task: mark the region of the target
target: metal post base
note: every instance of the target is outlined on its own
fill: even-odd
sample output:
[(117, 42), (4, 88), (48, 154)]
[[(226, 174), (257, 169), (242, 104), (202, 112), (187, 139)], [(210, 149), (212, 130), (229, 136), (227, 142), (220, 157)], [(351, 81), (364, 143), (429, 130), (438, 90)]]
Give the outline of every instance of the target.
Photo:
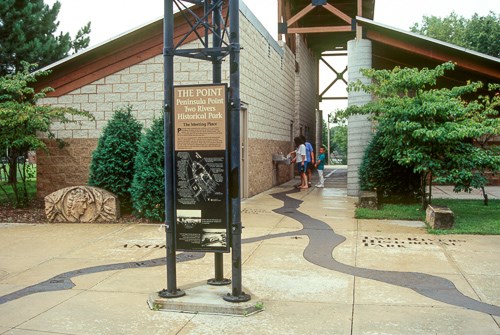
[(237, 296), (234, 296), (228, 293), (227, 295), (223, 297), (223, 300), (230, 302), (236, 303), (245, 302), (251, 300), (251, 296), (242, 292), (241, 291), (241, 295)]
[(161, 290), (163, 291), (158, 292), (158, 295), (162, 298), (174, 298), (181, 297), (185, 295), (185, 292), (182, 290), (178, 289), (174, 292), (168, 292), (168, 290), (166, 289)]
[(208, 285), (217, 286), (223, 286), (231, 284), (231, 279), (223, 278), (219, 280), (215, 278), (214, 278), (207, 280), (207, 282)]

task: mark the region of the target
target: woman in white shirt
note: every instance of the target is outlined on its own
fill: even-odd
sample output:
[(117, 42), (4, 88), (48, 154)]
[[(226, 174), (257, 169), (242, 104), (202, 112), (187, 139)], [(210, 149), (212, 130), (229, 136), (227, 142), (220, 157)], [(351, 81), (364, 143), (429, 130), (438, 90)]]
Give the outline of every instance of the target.
[(301, 177), (301, 184), (297, 188), (303, 189), (307, 189), (308, 185), (307, 178), (305, 173), (307, 169), (306, 154), (306, 148), (303, 140), (299, 137), (295, 137), (294, 142), (296, 146), (296, 150), (291, 152), (290, 154), (296, 157), (291, 161), (297, 163), (297, 169)]

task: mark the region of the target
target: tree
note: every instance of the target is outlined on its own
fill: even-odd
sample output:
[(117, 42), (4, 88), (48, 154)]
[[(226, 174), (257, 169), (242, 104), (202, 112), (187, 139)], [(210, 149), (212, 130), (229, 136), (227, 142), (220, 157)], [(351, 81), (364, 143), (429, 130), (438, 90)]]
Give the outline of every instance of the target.
[(0, 76), (17, 72), (22, 70), (21, 63), (23, 61), (43, 67), (67, 56), (72, 49), (75, 53), (89, 45), (90, 22), (79, 30), (73, 41), (68, 33), (61, 33), (57, 36), (54, 35), (58, 27), (57, 17), (61, 6), (60, 2), (55, 2), (52, 8), (44, 4), (43, 0), (1, 0), (0, 5)]
[(447, 17), (442, 18), (434, 16), (424, 16), (421, 23), (416, 23), (409, 29), (413, 32), (472, 50), (496, 57), (500, 57), (500, 15), (491, 11), (487, 16), (480, 16), (476, 13), (469, 19), (459, 16), (454, 11)]
[(322, 139), (321, 143), (328, 143), (328, 133), (329, 128), (326, 121), (324, 120), (322, 120), (322, 132), (321, 139)]
[(99, 139), (97, 147), (93, 153), (90, 169), (89, 185), (100, 187), (112, 192), (118, 196), (122, 209), (127, 209), (131, 207), (131, 200), (130, 189), (134, 174), (134, 163), (139, 141), (141, 136), (142, 125), (136, 120), (132, 114), (132, 105), (116, 110), (112, 118), (105, 127)]
[[(488, 87), (490, 92), (497, 92), (491, 97), (487, 95), (478, 97), (478, 100), (471, 102), (471, 107), (479, 110), (483, 110), (484, 113), (474, 115), (475, 121), (480, 124), (482, 129), (473, 138), (473, 146), (461, 143), (457, 146), (456, 150), (461, 154), (453, 156), (447, 163), (447, 173), (436, 178), (437, 183), (438, 182), (455, 184), (454, 192), (469, 191), (473, 188), (481, 189), (484, 199), (484, 204), (488, 206), (488, 197), (485, 191), (485, 186), (487, 182), (486, 174), (491, 172), (496, 173), (499, 168), (500, 146), (495, 145), (491, 145), (491, 140), (500, 133), (500, 123), (498, 117), (498, 109), (500, 106), (500, 84), (492, 84)], [(456, 166), (466, 167), (463, 169), (455, 169)]]
[[(328, 138), (330, 141), (329, 146), (330, 152), (335, 152), (338, 157), (335, 158), (341, 158), (343, 164), (347, 163), (347, 127), (345, 123), (346, 119), (339, 119), (336, 115), (335, 117), (334, 118), (332, 114), (328, 115), (330, 123), (328, 125), (332, 123), (337, 124), (333, 127), (328, 128), (325, 120), (323, 120), (322, 135), (322, 143), (328, 144)], [(328, 137), (328, 135), (328, 129), (330, 133)], [(330, 159), (330, 157), (327, 158)]]
[[(14, 191), (14, 206), (23, 206), (27, 204), (28, 198), (25, 180), (23, 179), (22, 191), (17, 189), (17, 171), (18, 157), (26, 157), (29, 150), (46, 149), (45, 143), (37, 136), (38, 132), (46, 133), (49, 138), (55, 138), (55, 134), (50, 129), (51, 123), (56, 120), (62, 123), (74, 122), (68, 115), (76, 115), (93, 119), (92, 115), (87, 112), (65, 107), (54, 107), (46, 105), (36, 105), (38, 100), (45, 97), (47, 93), (54, 90), (50, 88), (45, 88), (37, 92), (29, 85), (36, 82), (38, 77), (45, 76), (49, 72), (41, 71), (31, 73), (34, 67), (26, 63), (22, 63), (23, 70), (15, 74), (10, 74), (0, 78), (0, 147), (8, 159), (9, 171), (8, 183)], [(6, 194), (5, 190), (1, 184), (0, 186)], [(63, 146), (63, 141), (59, 141)]]
[(140, 141), (135, 163), (135, 172), (132, 184), (131, 191), (133, 206), (136, 215), (140, 217), (144, 217), (151, 220), (163, 222), (165, 218), (164, 155), (164, 137), (163, 118), (155, 119), (150, 129), (146, 130)]
[(347, 148), (349, 143), (347, 142), (348, 138), (347, 125), (343, 124), (340, 124), (331, 129), (331, 145), (332, 151), (335, 151), (339, 156), (335, 158), (339, 158), (342, 160), (342, 164), (347, 164), (347, 156), (348, 152)]
[(374, 134), (365, 152), (359, 171), (360, 189), (367, 191), (376, 191), (379, 202), (394, 200), (400, 202), (415, 201), (418, 195), (419, 185), (419, 175), (415, 173), (411, 167), (406, 167), (402, 166), (391, 157), (385, 157), (379, 154), (384, 148), (382, 141), (384, 133), (379, 131)]
[[(433, 180), (453, 182), (456, 191), (461, 190), (470, 191), (471, 187), (482, 188), (487, 180), (478, 177), (483, 171), (500, 172), (500, 156), (495, 148), (478, 146), (478, 138), (500, 135), (500, 120), (497, 109), (500, 104), (499, 84), (489, 86), (491, 96), (480, 96), (475, 100), (466, 100), (462, 97), (477, 95), (477, 91), (482, 87), (482, 83), (478, 82), (450, 88), (435, 88), (437, 78), (443, 76), (445, 71), (454, 69), (454, 63), (445, 63), (433, 69), (402, 68), (397, 67), (392, 70), (380, 70), (368, 69), (362, 70), (363, 75), (371, 79), (371, 84), (363, 84), (359, 81), (349, 86), (350, 90), (362, 90), (373, 95), (375, 100), (363, 106), (350, 106), (347, 110), (347, 114), (370, 114), (378, 122), (377, 129), (380, 134), (383, 147), (380, 153), (383, 157), (390, 158), (403, 166), (410, 167), (420, 175), (420, 191), (423, 209), (432, 199), (431, 187)], [(448, 177), (452, 175), (461, 177), (457, 179)]]

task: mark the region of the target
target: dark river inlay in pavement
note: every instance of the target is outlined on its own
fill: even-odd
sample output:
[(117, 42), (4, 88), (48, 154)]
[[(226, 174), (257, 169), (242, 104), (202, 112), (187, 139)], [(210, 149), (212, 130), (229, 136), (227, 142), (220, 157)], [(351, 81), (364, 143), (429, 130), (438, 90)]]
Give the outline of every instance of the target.
[[(305, 259), (318, 266), (335, 271), (354, 276), (378, 281), (410, 289), (428, 298), (448, 304), (469, 309), (496, 316), (500, 316), (500, 307), (482, 302), (471, 298), (460, 292), (450, 280), (438, 276), (415, 272), (384, 271), (357, 267), (341, 263), (332, 257), (334, 249), (347, 239), (343, 236), (339, 235), (326, 223), (299, 211), (299, 207), (303, 201), (288, 196), (301, 190), (287, 190), (272, 194), (274, 198), (283, 202), (283, 206), (274, 210), (275, 213), (286, 216), (295, 220), (303, 225), (303, 229), (297, 231), (275, 234), (252, 238), (243, 239), (241, 243), (250, 243), (279, 237), (304, 235), (308, 237), (309, 242), (303, 253)], [(85, 268), (60, 274), (47, 280), (0, 297), (0, 305), (35, 293), (72, 289), (75, 285), (71, 278), (83, 275), (107, 271), (150, 267), (165, 266), (167, 260), (163, 257), (144, 261), (111, 264)], [(189, 253), (185, 252), (177, 255), (177, 262), (188, 261), (204, 257), (206, 253)], [(151, 247), (161, 248), (161, 245), (155, 245)], [(134, 245), (126, 245), (127, 249)]]

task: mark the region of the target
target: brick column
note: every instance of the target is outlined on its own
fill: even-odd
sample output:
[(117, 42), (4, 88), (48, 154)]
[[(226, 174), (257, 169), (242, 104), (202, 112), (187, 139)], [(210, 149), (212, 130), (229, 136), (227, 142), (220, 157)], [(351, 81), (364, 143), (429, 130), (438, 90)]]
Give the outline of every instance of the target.
[[(372, 134), (371, 130), (372, 125), (366, 116), (353, 116), (348, 118), (348, 161), (347, 194), (350, 196), (358, 196), (360, 191), (358, 171), (361, 164), (364, 152), (371, 138)], [(372, 68), (372, 50), (371, 41), (362, 39), (360, 40), (352, 40), (348, 42), (348, 74), (349, 82), (360, 80), (369, 84), (369, 80), (361, 75), (359, 71), (363, 68)], [(364, 105), (371, 100), (371, 95), (364, 92), (348, 92), (348, 106), (355, 105)]]

